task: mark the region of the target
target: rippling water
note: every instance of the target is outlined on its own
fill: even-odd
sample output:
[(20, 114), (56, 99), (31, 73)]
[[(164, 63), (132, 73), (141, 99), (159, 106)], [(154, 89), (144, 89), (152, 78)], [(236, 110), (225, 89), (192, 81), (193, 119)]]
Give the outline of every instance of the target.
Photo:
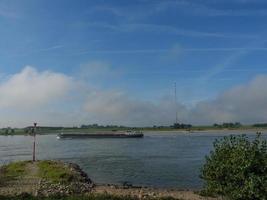
[[(199, 170), (204, 161), (204, 157), (210, 152), (214, 140), (230, 134), (225, 132), (217, 133), (190, 133), (160, 132), (150, 132), (145, 134), (145, 138), (117, 139), (71, 139), (57, 140), (55, 135), (47, 135), (37, 136), (37, 159), (58, 159), (60, 160), (74, 162), (80, 165), (96, 183), (113, 183), (120, 184), (126, 181), (136, 185), (152, 186), (157, 187), (177, 187), (182, 189), (191, 188), (200, 188), (202, 183), (199, 177)], [(0, 165), (15, 160), (26, 160), (31, 159), (32, 143), (32, 137), (28, 136), (0, 136)], [(249, 137), (254, 137), (255, 134), (247, 132)], [(263, 138), (267, 139), (267, 133), (263, 133)]]

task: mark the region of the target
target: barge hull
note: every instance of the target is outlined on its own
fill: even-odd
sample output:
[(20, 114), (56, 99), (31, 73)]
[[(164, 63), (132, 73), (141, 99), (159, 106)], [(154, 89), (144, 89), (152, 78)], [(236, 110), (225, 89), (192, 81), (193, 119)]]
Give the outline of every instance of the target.
[(62, 139), (67, 138), (73, 138), (71, 139), (78, 138), (142, 138), (144, 136), (141, 132), (140, 134), (134, 134), (130, 135), (129, 133), (129, 135), (125, 134), (60, 134), (59, 133), (58, 138)]

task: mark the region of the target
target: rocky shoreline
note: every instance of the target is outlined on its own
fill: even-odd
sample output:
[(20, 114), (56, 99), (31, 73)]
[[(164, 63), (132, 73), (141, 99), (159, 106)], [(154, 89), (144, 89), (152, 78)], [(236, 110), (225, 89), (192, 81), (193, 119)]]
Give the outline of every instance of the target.
[[(154, 199), (170, 197), (174, 199), (193, 200), (213, 200), (216, 198), (202, 197), (194, 191), (189, 190), (167, 189), (162, 189), (149, 187), (135, 186), (128, 183), (125, 183), (121, 185), (109, 184), (95, 184), (80, 167), (80, 166), (74, 163), (68, 163), (57, 161), (40, 161), (34, 162), (26, 161), (24, 166), (26, 171), (13, 180), (7, 181), (6, 184), (0, 185), (0, 195), (18, 195), (26, 193), (38, 197), (60, 196), (83, 195), (108, 195), (132, 197), (136, 199)], [(58, 176), (58, 181), (50, 180), (46, 173), (44, 178), (39, 175), (42, 168), (38, 166), (43, 163), (52, 166), (47, 173), (52, 171), (52, 175), (55, 166), (65, 172)], [(2, 166), (0, 169), (5, 169)]]
[(72, 172), (75, 173), (79, 180), (80, 181), (71, 181), (67, 184), (61, 183), (53, 183), (53, 182), (42, 179), (39, 184), (38, 190), (37, 190), (35, 195), (38, 196), (52, 196), (50, 195), (61, 196), (68, 195), (81, 194), (90, 193), (91, 192), (94, 185), (92, 181), (88, 176), (80, 167), (80, 166), (74, 163), (64, 163), (62, 164)]
[(171, 189), (166, 189), (149, 187), (135, 186), (116, 185), (112, 184), (95, 184), (95, 185), (92, 189), (92, 193), (95, 194), (106, 194), (118, 196), (130, 196), (137, 199), (153, 199), (166, 198), (170, 198), (182, 200), (219, 200), (219, 198), (217, 198), (205, 197), (198, 194), (198, 191), (189, 190)]

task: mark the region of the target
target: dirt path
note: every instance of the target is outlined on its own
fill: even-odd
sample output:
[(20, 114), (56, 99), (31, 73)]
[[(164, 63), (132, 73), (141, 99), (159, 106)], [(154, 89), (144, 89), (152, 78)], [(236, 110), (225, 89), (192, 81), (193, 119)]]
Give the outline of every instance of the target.
[(7, 183), (2, 187), (0, 187), (0, 194), (5, 195), (11, 195), (25, 193), (29, 193), (33, 195), (35, 195), (39, 186), (40, 180), (40, 179), (38, 176), (38, 167), (36, 163), (29, 162), (26, 166), (26, 174), (20, 177), (15, 180), (10, 181)]

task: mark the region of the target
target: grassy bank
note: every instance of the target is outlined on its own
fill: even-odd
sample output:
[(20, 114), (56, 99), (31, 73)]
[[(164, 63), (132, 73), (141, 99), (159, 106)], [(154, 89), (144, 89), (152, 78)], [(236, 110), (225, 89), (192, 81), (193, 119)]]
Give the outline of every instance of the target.
[(54, 182), (68, 183), (74, 180), (79, 181), (77, 174), (62, 163), (60, 162), (50, 161), (46, 160), (44, 161), (38, 161), (34, 163), (31, 162), (33, 161), (24, 161), (14, 162), (4, 166), (0, 167), (0, 183), (4, 184), (7, 182), (17, 180), (23, 178), (23, 177), (28, 175), (32, 169), (29, 169), (29, 165), (38, 167), (37, 173), (33, 175), (40, 179), (44, 179), (48, 181)]
[(2, 166), (0, 169), (0, 186), (5, 184), (7, 182), (18, 179), (18, 178), (24, 176), (26, 172), (26, 168), (27, 162), (16, 162), (8, 165)]
[(19, 161), (21, 162), (16, 162), (0, 167), (0, 195), (8, 196), (11, 195), (21, 195), (25, 193), (33, 195), (47, 196), (51, 196), (58, 195), (62, 196), (66, 195), (83, 194), (90, 192), (92, 190), (93, 184), (86, 174), (80, 169), (78, 165), (70, 163), (65, 163), (57, 161), (38, 161), (34, 162), (28, 161)]
[(60, 182), (63, 183), (68, 183), (74, 180), (76, 177), (74, 172), (69, 170), (68, 168), (60, 163), (52, 161), (41, 161), (37, 163), (38, 168), (39, 166), (39, 170), (38, 174), (39, 178), (48, 180), (54, 183)]
[(0, 186), (0, 199), (11, 200), (89, 200), (135, 200), (139, 199), (156, 200), (173, 200), (171, 199), (190, 200), (192, 199), (199, 200), (203, 199), (198, 194), (193, 191), (185, 191), (170, 189), (160, 189), (144, 187), (117, 185), (96, 185), (90, 180), (86, 173), (83, 172), (78, 165), (71, 163), (63, 163), (63, 162), (47, 160), (48, 161), (39, 161), (35, 162), (27, 161), (16, 162), (0, 167), (1, 173), (0, 179), (2, 183)]

